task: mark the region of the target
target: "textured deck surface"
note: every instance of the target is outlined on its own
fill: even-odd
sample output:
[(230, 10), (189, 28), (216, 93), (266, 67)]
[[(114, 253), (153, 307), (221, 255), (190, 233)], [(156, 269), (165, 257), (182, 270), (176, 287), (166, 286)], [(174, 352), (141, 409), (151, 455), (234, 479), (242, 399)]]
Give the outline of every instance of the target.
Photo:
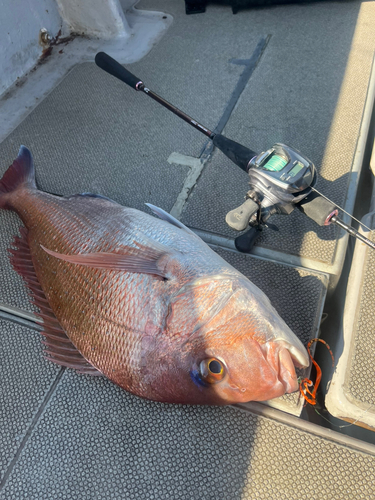
[(0, 375), (0, 394), (1, 398), (0, 419), (1, 436), (0, 457), (0, 474), (2, 479), (10, 461), (16, 453), (29, 426), (33, 416), (35, 415), (58, 372), (58, 368), (45, 360), (41, 354), (40, 333), (0, 320), (0, 336), (1, 352)]
[[(86, 377), (52, 366), (43, 360), (39, 332), (0, 319), (0, 500), (31, 499), (213, 499), (368, 499), (375, 498), (374, 458), (289, 426), (233, 408), (202, 408), (155, 404), (131, 396), (104, 379)], [(375, 41), (369, 34), (375, 14), (375, 2), (330, 2), (241, 11), (234, 17), (229, 7), (210, 5), (204, 15), (184, 16), (184, 2), (143, 0), (139, 7), (169, 11), (175, 20), (165, 36), (144, 59), (128, 67), (149, 86), (212, 130), (220, 121), (244, 69), (232, 59), (249, 60), (262, 36), (272, 35), (224, 130), (224, 134), (260, 152), (279, 140), (296, 146), (315, 162), (323, 177), (318, 187), (328, 190), (337, 203), (344, 203), (365, 100)], [(190, 167), (167, 163), (172, 152), (198, 158), (207, 143), (206, 138), (145, 96), (130, 89), (89, 63), (76, 67), (0, 146), (0, 175), (13, 160), (21, 143), (33, 150), (39, 188), (56, 193), (97, 192), (143, 211), (147, 201), (170, 211), (182, 190)], [(319, 273), (216, 248), (219, 253), (265, 291), (285, 321), (305, 343), (317, 334), (328, 278)], [(247, 189), (247, 176), (215, 150), (189, 196), (181, 219), (190, 226), (219, 234), (233, 236), (225, 225), (225, 213), (241, 202)], [(336, 259), (334, 233), (328, 229), (319, 230), (298, 212), (278, 222), (280, 233), (266, 232), (259, 246), (331, 264)], [(24, 283), (11, 268), (6, 253), (20, 224), (16, 214), (0, 211), (0, 303), (32, 312)], [(299, 410), (298, 396), (292, 394), (278, 402), (293, 413)]]
[[(80, 500), (161, 499), (275, 499), (302, 500), (338, 498), (368, 500), (375, 497), (375, 457), (358, 452), (266, 418), (246, 413), (234, 408), (193, 407), (156, 404), (131, 396), (104, 379), (81, 376), (71, 371), (45, 367), (35, 337), (38, 333), (0, 320), (0, 338), (2, 343), (8, 338), (23, 345), (22, 371), (14, 362), (14, 353), (7, 350), (5, 360), (9, 367), (5, 378), (0, 379), (0, 392), (10, 392), (7, 381), (12, 380), (13, 391), (7, 395), (5, 405), (0, 406), (0, 418), (2, 442), (0, 483), (7, 473), (5, 487), (0, 490), (0, 500), (31, 500), (50, 499)], [(43, 390), (47, 389), (57, 377), (61, 377), (48, 399), (43, 402), (43, 410), (36, 423), (32, 418), (41, 403)], [(35, 387), (33, 397), (29, 393), (31, 387)], [(17, 425), (8, 425), (16, 419)], [(7, 437), (4, 447), (3, 434)]]

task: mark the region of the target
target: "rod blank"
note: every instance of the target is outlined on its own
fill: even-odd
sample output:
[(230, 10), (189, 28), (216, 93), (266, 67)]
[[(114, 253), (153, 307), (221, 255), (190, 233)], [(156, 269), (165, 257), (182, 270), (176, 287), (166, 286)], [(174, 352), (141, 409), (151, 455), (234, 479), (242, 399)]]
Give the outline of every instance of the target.
[(351, 235), (358, 239), (370, 247), (374, 249), (375, 249), (375, 243), (370, 240), (364, 236), (355, 229), (342, 221), (342, 220), (335, 216), (331, 218), (331, 222), (334, 223), (343, 229)]

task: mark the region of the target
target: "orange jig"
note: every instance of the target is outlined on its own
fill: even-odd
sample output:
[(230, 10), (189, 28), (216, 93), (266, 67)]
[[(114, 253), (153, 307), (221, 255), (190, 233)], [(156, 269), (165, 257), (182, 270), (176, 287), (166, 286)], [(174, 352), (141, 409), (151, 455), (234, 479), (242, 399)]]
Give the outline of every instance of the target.
[[(332, 360), (332, 366), (334, 366), (334, 357), (332, 351), (330, 347), (324, 340), (317, 338), (312, 338), (307, 345), (307, 350), (310, 358), (316, 369), (317, 373), (316, 377), (315, 386), (310, 379), (306, 378), (300, 381), (300, 392), (306, 401), (312, 405), (315, 406), (317, 402), (316, 399), (316, 395), (321, 379), (322, 372), (319, 366), (313, 358), (311, 354), (310, 349), (311, 345), (315, 342), (320, 342), (324, 344), (330, 352)], [(312, 392), (309, 388), (313, 387)]]

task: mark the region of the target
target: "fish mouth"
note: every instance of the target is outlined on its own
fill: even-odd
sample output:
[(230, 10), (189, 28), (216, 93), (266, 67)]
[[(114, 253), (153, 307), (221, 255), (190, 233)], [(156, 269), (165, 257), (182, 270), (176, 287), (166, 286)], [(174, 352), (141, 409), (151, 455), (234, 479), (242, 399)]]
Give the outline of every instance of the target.
[(285, 393), (291, 393), (298, 390), (298, 382), (295, 368), (301, 368), (309, 366), (309, 361), (307, 353), (301, 343), (302, 349), (284, 340), (274, 340), (266, 343), (261, 346), (261, 349), (268, 363), (277, 375), (278, 380), (283, 386)]

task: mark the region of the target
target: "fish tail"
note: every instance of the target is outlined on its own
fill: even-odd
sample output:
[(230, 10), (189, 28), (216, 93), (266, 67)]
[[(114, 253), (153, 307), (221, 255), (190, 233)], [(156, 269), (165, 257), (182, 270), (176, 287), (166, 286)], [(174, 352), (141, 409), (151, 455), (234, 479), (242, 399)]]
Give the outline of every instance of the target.
[(0, 180), (0, 208), (11, 209), (11, 199), (13, 194), (22, 187), (25, 188), (36, 189), (35, 174), (35, 170), (31, 153), (25, 146), (21, 146), (17, 157)]

